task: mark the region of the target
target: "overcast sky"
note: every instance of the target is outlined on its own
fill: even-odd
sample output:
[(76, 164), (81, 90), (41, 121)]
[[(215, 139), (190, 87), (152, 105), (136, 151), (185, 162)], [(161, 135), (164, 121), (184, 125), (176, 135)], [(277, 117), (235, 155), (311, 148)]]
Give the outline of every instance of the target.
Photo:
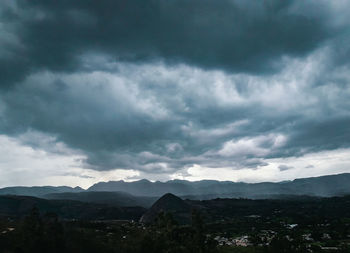
[(213, 179), (252, 182), (289, 180), (296, 178), (350, 172), (350, 1), (342, 0), (275, 1), (219, 0), (73, 0), (48, 1), (44, 0), (1, 0), (0, 5), (0, 187), (18, 185), (66, 185), (87, 187), (99, 181), (148, 179), (157, 180), (185, 179), (190, 180)]

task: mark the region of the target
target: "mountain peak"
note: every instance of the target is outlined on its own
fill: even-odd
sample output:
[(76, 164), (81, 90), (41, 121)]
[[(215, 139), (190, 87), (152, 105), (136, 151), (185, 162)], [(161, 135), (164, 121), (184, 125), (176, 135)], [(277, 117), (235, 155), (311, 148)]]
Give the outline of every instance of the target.
[(159, 213), (163, 212), (168, 213), (172, 213), (175, 219), (181, 223), (183, 223), (184, 219), (188, 220), (190, 216), (190, 212), (191, 208), (189, 204), (188, 204), (183, 200), (177, 196), (173, 194), (169, 193), (167, 193), (164, 195), (155, 202), (149, 210), (149, 211), (144, 214), (141, 218), (140, 221), (146, 223), (151, 223), (155, 221), (159, 214)]
[(187, 203), (179, 197), (171, 193), (166, 193), (153, 204), (152, 208), (161, 209), (164, 211), (174, 211), (178, 210), (187, 209), (188, 207)]
[(184, 201), (181, 198), (171, 193), (167, 193), (165, 194), (159, 198), (157, 202), (162, 202), (175, 201), (179, 202), (180, 201)]

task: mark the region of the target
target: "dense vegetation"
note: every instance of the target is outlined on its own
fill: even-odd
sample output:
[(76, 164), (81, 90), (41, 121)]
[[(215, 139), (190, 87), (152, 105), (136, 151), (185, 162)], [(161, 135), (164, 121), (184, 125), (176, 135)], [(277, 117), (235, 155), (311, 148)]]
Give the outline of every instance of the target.
[[(70, 214), (71, 209), (66, 210), (66, 217), (62, 216), (62, 208), (73, 203), (69, 201), (65, 204), (57, 204), (61, 213), (57, 214), (50, 211), (53, 204), (46, 200), (40, 201), (30, 198), (30, 202), (39, 206), (40, 210), (35, 207), (30, 210), (29, 214), (3, 215), (0, 221), (0, 252), (123, 252), (127, 253), (146, 252), (204, 252), (279, 252), (350, 252), (350, 197), (320, 198), (303, 197), (299, 199), (283, 200), (218, 199), (206, 201), (184, 201), (184, 205), (175, 196), (167, 195), (156, 203), (151, 211), (158, 210), (156, 219), (148, 225), (130, 220), (101, 219), (101, 214), (103, 207), (112, 212), (111, 217), (116, 217), (121, 214), (119, 209), (96, 205), (100, 212), (82, 209), (91, 205), (86, 203), (75, 204), (81, 213), (77, 216), (77, 210)], [(29, 201), (23, 197), (13, 197), (7, 196), (7, 202), (1, 201), (1, 211), (6, 210), (6, 205), (11, 208), (22, 210)], [(190, 221), (185, 224), (177, 222), (179, 213), (183, 215), (183, 210), (190, 210)], [(162, 212), (163, 207), (167, 207), (169, 212)], [(66, 218), (75, 216), (79, 219)], [(12, 201), (17, 200), (25, 200), (24, 202)]]
[[(303, 197), (299, 199), (282, 200), (219, 199), (204, 201), (181, 201), (175, 196), (167, 195), (158, 201), (149, 211), (157, 211), (157, 217), (152, 223), (144, 224), (131, 219), (126, 220), (116, 219), (101, 219), (101, 213), (107, 212), (102, 208), (107, 208), (110, 212), (111, 217), (119, 217), (121, 210), (102, 205), (98, 205), (90, 210), (90, 204), (74, 202), (78, 209), (65, 209), (68, 205), (72, 205), (71, 201), (64, 204), (43, 200), (30, 198), (29, 202), (26, 197), (13, 197), (7, 196), (7, 202), (3, 200), (1, 204), (1, 210), (7, 210), (6, 205), (14, 210), (29, 210), (25, 216), (20, 213), (13, 215), (6, 215), (1, 212), (0, 227), (0, 252), (123, 252), (127, 253), (148, 252), (194, 252), (267, 252), (350, 252), (350, 197), (320, 198)], [(188, 210), (190, 216), (187, 223), (178, 223), (178, 214), (184, 215), (184, 210)], [(61, 211), (57, 214), (52, 212), (52, 205)], [(34, 203), (37, 207), (29, 209), (28, 203)], [(78, 211), (86, 212), (90, 215), (78, 215)], [(163, 213), (162, 208), (169, 210)], [(88, 210), (82, 209), (89, 206)]]
[(5, 196), (0, 196), (0, 215), (12, 217), (20, 217), (29, 213), (33, 207), (39, 208), (42, 213), (56, 213), (60, 218), (69, 219), (82, 219), (86, 220), (107, 219), (117, 219), (138, 220), (147, 209), (140, 207), (121, 207), (114, 205), (100, 204), (69, 200), (48, 200), (39, 198), (24, 196), (17, 196), (7, 195)]
[[(174, 219), (170, 213), (160, 213), (155, 223), (146, 226), (138, 222), (124, 221), (91, 221), (63, 220), (53, 213), (40, 214), (38, 209), (34, 208), (30, 214), (20, 219), (0, 219), (0, 252), (7, 252), (98, 252), (123, 252), (127, 253), (148, 252), (175, 252), (179, 253), (184, 252), (214, 252), (218, 253), (231, 252), (329, 252), (349, 252), (350, 218), (334, 218), (330, 219), (316, 216), (309, 220), (305, 219), (304, 222), (293, 228), (286, 226), (294, 217), (237, 217), (223, 222), (205, 223), (201, 214), (197, 211), (192, 211), (191, 224), (185, 225), (179, 225)], [(220, 243), (216, 238), (220, 235), (221, 238), (239, 237), (244, 234), (249, 235), (251, 244), (239, 247)], [(267, 237), (274, 233), (269, 244)], [(305, 234), (311, 238), (304, 238)]]
[(204, 226), (199, 213), (194, 212), (193, 224), (186, 226), (179, 226), (168, 212), (160, 214), (155, 224), (146, 227), (141, 224), (135, 222), (117, 221), (73, 221), (61, 220), (54, 214), (49, 213), (41, 216), (38, 209), (34, 208), (29, 215), (22, 219), (18, 220), (3, 219), (0, 224), (1, 231), (0, 238), (0, 246), (1, 252), (101, 252), (186, 252), (217, 252), (216, 243), (211, 239), (206, 238), (204, 234)]

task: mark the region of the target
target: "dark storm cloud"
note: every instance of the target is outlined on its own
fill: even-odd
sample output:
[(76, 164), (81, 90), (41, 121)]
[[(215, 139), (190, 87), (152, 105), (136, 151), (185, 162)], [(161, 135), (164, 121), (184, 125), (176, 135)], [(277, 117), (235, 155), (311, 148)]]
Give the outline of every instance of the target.
[[(35, 79), (28, 83), (9, 92), (3, 97), (6, 102), (7, 108), (6, 120), (2, 126), (4, 131), (14, 134), (18, 132), (22, 132), (29, 128), (37, 129), (41, 131), (56, 134), (64, 142), (84, 150), (116, 150), (121, 149), (126, 150), (130, 148), (134, 152), (141, 150), (137, 147), (147, 144), (151, 145), (153, 139), (163, 139), (165, 134), (169, 134), (169, 139), (173, 138), (172, 125), (175, 121), (158, 121), (154, 120), (148, 115), (142, 112), (138, 111), (138, 107), (130, 103), (136, 103), (139, 101), (129, 101), (122, 97), (128, 94), (117, 94), (117, 97), (113, 97), (109, 94), (110, 90), (105, 87), (103, 82), (96, 86), (92, 87), (88, 85), (81, 85), (75, 88), (61, 88), (66, 86), (77, 85), (77, 83), (66, 84), (59, 80), (44, 80), (39, 86), (35, 82), (40, 81)], [(124, 92), (120, 90), (117, 92)]]
[(302, 123), (296, 128), (291, 140), (290, 144), (294, 149), (308, 148), (308, 151), (330, 150), (343, 147), (349, 147), (350, 135), (349, 129), (350, 125), (350, 120), (349, 115), (338, 118), (340, 117), (333, 118), (331, 115), (329, 118), (311, 122), (306, 122)]
[(83, 68), (78, 57), (87, 52), (97, 52), (107, 54), (116, 61), (139, 62), (157, 60), (163, 60), (169, 63), (180, 63), (184, 62), (206, 68), (222, 69), (238, 72), (262, 73), (277, 71), (283, 64), (279, 60), (284, 56), (305, 56), (338, 31), (327, 26), (327, 22), (330, 18), (326, 4), (315, 1), (302, 2), (292, 1), (246, 1), (174, 0), (168, 1), (154, 0), (148, 1), (140, 0), (94, 1), (90, 0), (64, 1), (26, 1), (22, 0), (3, 5), (1, 16), (1, 21), (18, 40), (18, 44), (7, 45), (6, 49), (12, 55), (0, 59), (0, 67), (2, 79), (1, 86), (9, 86), (31, 72), (46, 69), (57, 71), (72, 71)]
[(7, 1), (1, 6), (0, 69), (0, 83), (2, 87), (0, 98), (0, 132), (8, 135), (18, 136), (29, 131), (49, 136), (49, 142), (39, 142), (40, 135), (20, 139), (24, 144), (49, 150), (57, 141), (86, 156), (85, 167), (96, 170), (107, 170), (117, 168), (132, 169), (151, 174), (170, 174), (198, 164), (211, 168), (229, 167), (234, 169), (262, 167), (268, 165), (265, 159), (299, 156), (312, 152), (349, 147), (350, 110), (349, 65), (350, 39), (346, 8), (336, 7), (326, 1), (211, 1), (207, 0), (147, 1)]
[[(87, 157), (85, 163), (88, 168), (99, 170), (118, 168), (134, 169), (148, 173), (173, 173), (198, 163), (211, 168), (227, 167), (238, 168), (255, 168), (267, 165), (265, 158), (299, 156), (307, 153), (349, 146), (350, 140), (348, 133), (349, 124), (348, 117), (343, 116), (348, 95), (344, 89), (338, 89), (337, 102), (330, 98), (316, 100), (309, 109), (304, 103), (304, 96), (312, 96), (312, 100), (323, 96), (324, 89), (311, 84), (299, 91), (301, 98), (275, 97), (268, 93), (280, 88), (269, 84), (278, 77), (255, 78), (256, 82), (251, 87), (251, 96), (241, 96), (235, 83), (246, 82), (251, 78), (229, 78), (221, 73), (217, 78), (214, 72), (199, 71), (195, 72), (189, 67), (169, 68), (165, 66), (145, 65), (146, 66), (130, 65), (112, 74), (103, 72), (70, 74), (66, 75), (44, 73), (34, 75), (23, 83), (2, 96), (7, 108), (4, 113), (4, 120), (1, 126), (2, 131), (14, 135), (33, 129), (53, 136), (70, 147), (82, 151)], [(276, 110), (284, 99), (290, 99), (295, 107), (280, 111)], [(324, 109), (323, 103), (333, 103), (333, 108)], [(213, 82), (223, 79), (225, 86), (221, 87)], [(254, 93), (261, 86), (265, 86), (265, 91)], [(304, 110), (311, 110), (311, 116), (304, 115)], [(31, 138), (25, 142), (32, 146)], [(330, 113), (334, 117), (329, 117), (324, 112)], [(234, 102), (242, 98), (243, 102)], [(183, 79), (177, 82), (180, 75)], [(306, 80), (299, 80), (301, 84)], [(266, 102), (274, 104), (268, 106)]]

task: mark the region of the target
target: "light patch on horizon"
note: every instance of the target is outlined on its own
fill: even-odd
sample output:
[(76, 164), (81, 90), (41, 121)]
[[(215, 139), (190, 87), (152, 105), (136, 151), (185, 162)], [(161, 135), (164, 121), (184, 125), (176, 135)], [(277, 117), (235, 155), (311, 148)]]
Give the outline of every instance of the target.
[[(49, 152), (39, 147), (35, 148), (21, 143), (27, 136), (22, 136), (21, 141), (0, 134), (0, 187), (19, 186), (46, 186), (44, 185), (60, 186), (64, 185), (73, 187), (78, 186), (84, 188), (88, 188), (93, 184), (101, 181), (120, 180), (128, 181), (128, 179), (140, 175), (137, 171), (132, 170), (118, 169), (106, 171), (99, 171), (83, 168), (82, 160), (87, 159), (82, 155), (69, 155), (67, 147), (60, 147), (60, 152), (55, 151)], [(45, 136), (41, 134), (42, 140), (45, 142)], [(66, 148), (65, 152), (61, 151)], [(72, 151), (69, 153), (77, 153)], [(28, 134), (33, 136), (33, 133)]]
[[(278, 182), (288, 180), (293, 180), (297, 178), (303, 178), (345, 173), (350, 173), (350, 149), (337, 149), (339, 150), (325, 151), (307, 154), (301, 157), (294, 157), (263, 160), (269, 165), (261, 166), (255, 169), (246, 168), (235, 170), (231, 168), (217, 168), (214, 170), (210, 168), (206, 168), (196, 164), (186, 170), (182, 173), (176, 173), (171, 175), (171, 179), (179, 179), (193, 181), (208, 179), (223, 181), (246, 182), (250, 183), (267, 182)], [(289, 169), (281, 170), (280, 167), (282, 166)]]
[[(50, 178), (56, 177), (56, 176), (69, 170), (74, 170), (82, 165), (81, 161), (84, 157), (77, 155), (71, 155), (55, 153), (50, 153), (43, 149), (35, 149), (30, 146), (21, 144), (17, 139), (5, 136), (6, 135), (0, 135), (0, 154), (1, 152), (0, 161), (0, 187), (11, 186), (16, 186), (20, 185), (24, 186), (43, 185), (47, 185), (51, 183)], [(63, 185), (58, 180), (52, 185)], [(77, 186), (77, 184), (71, 186)]]
[[(267, 181), (275, 182), (300, 178), (342, 173), (350, 173), (350, 149), (341, 149), (330, 151), (324, 151), (305, 155), (301, 157), (296, 157), (269, 159), (265, 159), (266, 164), (255, 169), (249, 168), (234, 169), (226, 167), (220, 168), (208, 168), (195, 164), (182, 172), (178, 172), (170, 175), (168, 177), (156, 174), (151, 177), (147, 174), (141, 173), (137, 170), (121, 169), (116, 169), (105, 171), (97, 171), (83, 167), (82, 161), (86, 157), (77, 155), (67, 155), (67, 152), (53, 153), (48, 152), (39, 148), (33, 149), (32, 147), (24, 145), (15, 139), (0, 135), (0, 152), (5, 155), (1, 157), (0, 162), (1, 169), (0, 174), (0, 187), (11, 186), (18, 186), (49, 185), (58, 186), (65, 185), (74, 187), (79, 186), (85, 189), (98, 182), (105, 181), (116, 181), (120, 180), (129, 181), (133, 181), (146, 178), (152, 181), (157, 180), (167, 181), (173, 179), (182, 179), (192, 181), (196, 181), (208, 179), (215, 180), (253, 183)], [(28, 183), (28, 178), (33, 179)], [(26, 138), (22, 136), (21, 141)], [(281, 166), (288, 169), (281, 169)]]

